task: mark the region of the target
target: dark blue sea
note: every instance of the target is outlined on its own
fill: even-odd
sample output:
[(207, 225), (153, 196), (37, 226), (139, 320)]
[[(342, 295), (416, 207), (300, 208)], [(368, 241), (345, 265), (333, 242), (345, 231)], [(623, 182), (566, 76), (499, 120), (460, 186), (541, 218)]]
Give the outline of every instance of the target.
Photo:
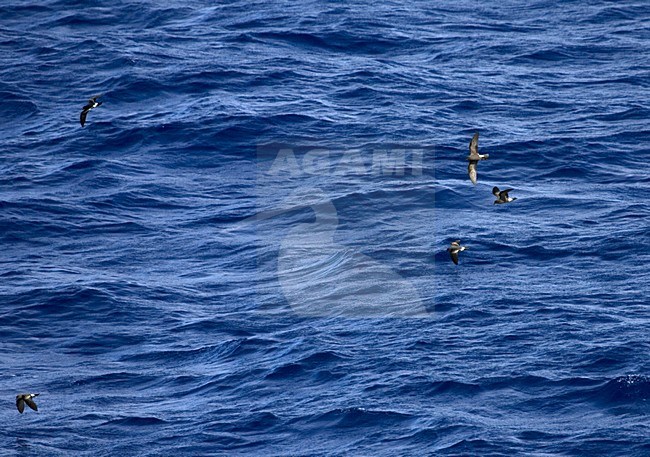
[[(327, 1), (138, 1), (4, 0), (0, 10), (0, 456), (650, 456), (650, 27), (650, 4), (646, 1)], [(475, 132), (480, 133), (478, 184), (470, 183), (467, 167), (468, 144)], [(38, 411), (16, 411), (16, 393), (37, 392)], [(454, 239), (469, 247), (454, 266), (446, 249)], [(512, 203), (495, 205), (492, 187), (511, 188)], [(80, 126), (80, 109), (96, 94), (102, 102)]]

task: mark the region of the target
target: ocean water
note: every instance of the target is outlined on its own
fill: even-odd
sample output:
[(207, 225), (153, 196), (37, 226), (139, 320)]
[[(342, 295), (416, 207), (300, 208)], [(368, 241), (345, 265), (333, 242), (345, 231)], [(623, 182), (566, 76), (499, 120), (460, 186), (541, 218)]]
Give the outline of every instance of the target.
[[(650, 183), (646, 163), (650, 156), (650, 7), (646, 1), (331, 2), (245, 1), (91, 2), (6, 0), (0, 12), (0, 456), (172, 456), (221, 455), (308, 456), (650, 456), (650, 309)], [(478, 185), (467, 178), (468, 143), (480, 131), (479, 150), (491, 156), (478, 164)], [(39, 411), (16, 412), (14, 395), (37, 391)], [(444, 249), (456, 238), (469, 247), (455, 267)], [(491, 187), (513, 188), (514, 203), (494, 206)], [(104, 103), (79, 126), (80, 108), (96, 93)]]

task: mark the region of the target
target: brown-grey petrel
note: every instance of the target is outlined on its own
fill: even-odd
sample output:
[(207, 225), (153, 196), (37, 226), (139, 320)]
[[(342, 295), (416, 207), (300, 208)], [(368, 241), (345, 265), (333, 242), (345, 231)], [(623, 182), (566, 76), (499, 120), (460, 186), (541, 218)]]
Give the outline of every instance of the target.
[(32, 410), (37, 411), (38, 409), (36, 404), (33, 400), (33, 398), (39, 395), (38, 393), (34, 394), (27, 393), (25, 394), (20, 394), (16, 396), (16, 406), (19, 412), (22, 414), (24, 409), (26, 403)]
[(99, 96), (95, 96), (90, 99), (89, 98), (88, 104), (85, 105), (82, 110), (80, 117), (80, 122), (82, 127), (84, 126), (88, 112), (93, 109), (101, 105), (103, 103), (96, 100), (100, 97)]
[(477, 165), (478, 161), (488, 159), (490, 154), (484, 154), (482, 155), (478, 153), (478, 142), (479, 134), (480, 133), (476, 132), (473, 137), (470, 143), (469, 148), (469, 155), (466, 159), (469, 161), (468, 170), (469, 177), (473, 184), (477, 184)]
[(502, 204), (511, 202), (516, 200), (518, 198), (514, 197), (510, 197), (509, 198), (508, 193), (514, 189), (511, 189), (511, 188), (503, 190), (500, 191), (498, 187), (494, 186), (492, 192), (497, 198), (498, 199), (494, 201), (494, 204)]
[(467, 246), (461, 246), (460, 244), (460, 240), (452, 241), (450, 247), (446, 249), (450, 254), (450, 256), (454, 264), (458, 265), (458, 253), (467, 249)]

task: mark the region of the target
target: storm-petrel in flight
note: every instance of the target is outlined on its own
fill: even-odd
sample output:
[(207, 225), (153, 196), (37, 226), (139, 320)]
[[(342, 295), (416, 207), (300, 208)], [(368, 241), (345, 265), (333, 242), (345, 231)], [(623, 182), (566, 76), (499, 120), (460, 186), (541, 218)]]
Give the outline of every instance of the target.
[(468, 169), (469, 177), (473, 184), (477, 184), (477, 165), (478, 161), (488, 159), (490, 154), (484, 154), (482, 155), (478, 153), (478, 142), (479, 134), (480, 133), (476, 132), (473, 137), (470, 143), (469, 148), (470, 155), (466, 158), (469, 162)]
[(450, 256), (454, 264), (458, 265), (458, 253), (467, 249), (466, 245), (465, 247), (460, 245), (460, 240), (456, 240), (458, 241), (452, 241), (450, 247), (446, 249), (450, 254)]
[(26, 403), (32, 410), (37, 411), (38, 409), (36, 404), (33, 400), (33, 398), (39, 395), (38, 393), (34, 394), (26, 393), (28, 394), (20, 394), (16, 396), (16, 406), (19, 412), (22, 414), (24, 409)]
[(511, 202), (516, 200), (518, 198), (514, 197), (509, 197), (508, 195), (509, 191), (510, 191), (514, 190), (510, 188), (500, 191), (498, 187), (494, 186), (492, 192), (497, 198), (498, 199), (494, 201), (494, 204), (502, 204)]
[(93, 109), (101, 105), (103, 103), (96, 100), (100, 96), (96, 96), (89, 99), (88, 104), (83, 107), (80, 117), (80, 122), (82, 127), (84, 126), (88, 112)]

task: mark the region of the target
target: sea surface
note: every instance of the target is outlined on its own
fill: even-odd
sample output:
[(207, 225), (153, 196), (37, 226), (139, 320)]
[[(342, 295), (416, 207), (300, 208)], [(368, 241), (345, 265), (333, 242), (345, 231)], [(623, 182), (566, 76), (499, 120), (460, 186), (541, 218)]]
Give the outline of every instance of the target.
[[(650, 4), (646, 1), (297, 1), (138, 1), (4, 0), (0, 6), (0, 456), (650, 456)], [(479, 151), (491, 157), (479, 163), (477, 185), (467, 176), (468, 143), (479, 132)], [(38, 411), (17, 412), (13, 398), (21, 392), (38, 392)], [(454, 266), (445, 250), (454, 239), (469, 247)], [(495, 206), (492, 187), (511, 188), (512, 203)], [(89, 97), (101, 94), (82, 129), (78, 115)]]

